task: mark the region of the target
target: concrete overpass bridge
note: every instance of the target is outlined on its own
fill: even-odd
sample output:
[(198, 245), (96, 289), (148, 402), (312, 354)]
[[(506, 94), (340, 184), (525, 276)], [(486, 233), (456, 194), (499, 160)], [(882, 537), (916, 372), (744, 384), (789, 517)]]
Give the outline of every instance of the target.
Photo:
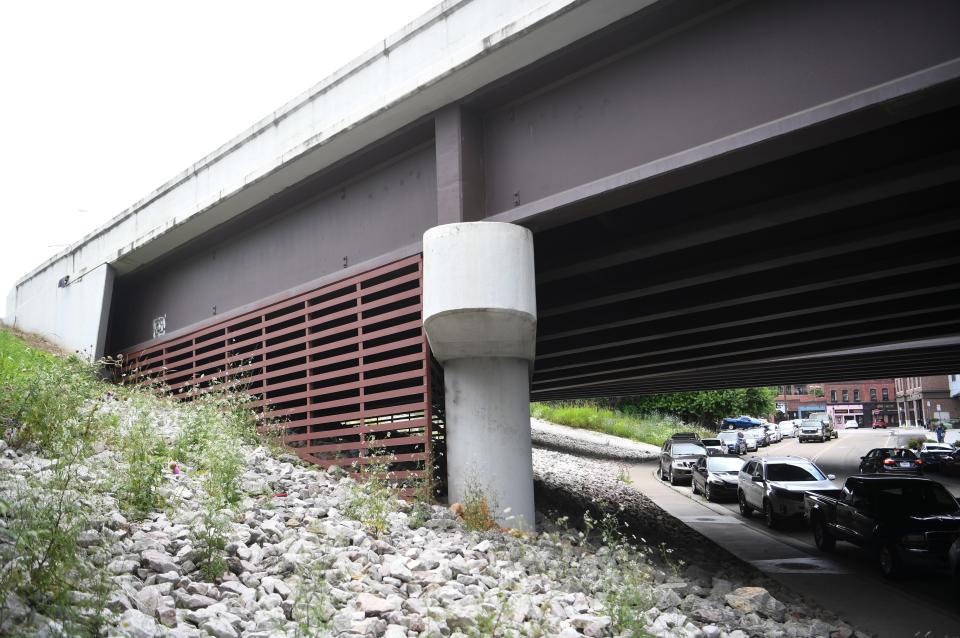
[(476, 481), (530, 522), (528, 401), (957, 371), (960, 367), (960, 188), (960, 6), (952, 2), (706, 2), (683, 0), (459, 0), (438, 7), (292, 101), (20, 280), (7, 299), (7, 320), (94, 355), (124, 352), (130, 378), (160, 380), (190, 397), (216, 380), (251, 392), (259, 406), (284, 422), (290, 443), (315, 463), (364, 466), (373, 450), (389, 450), (402, 476), (421, 476), (437, 442), (446, 446), (454, 499)]

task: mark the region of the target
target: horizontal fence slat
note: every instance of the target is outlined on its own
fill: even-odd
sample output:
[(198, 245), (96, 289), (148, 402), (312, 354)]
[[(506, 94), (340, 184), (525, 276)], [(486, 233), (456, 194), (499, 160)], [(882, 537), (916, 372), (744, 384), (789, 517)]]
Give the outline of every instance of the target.
[[(259, 412), (262, 431), (278, 432), (300, 457), (327, 467), (336, 464), (362, 470), (366, 465), (383, 463), (383, 456), (405, 467), (389, 474), (403, 479), (429, 476), (427, 461), (433, 424), (428, 376), (432, 366), (422, 328), (422, 262), (419, 254), (311, 290), (269, 300), (262, 306), (168, 339), (153, 341), (139, 349), (122, 352), (121, 381), (162, 389), (183, 400), (197, 400), (216, 391), (241, 391), (252, 395), (251, 407)], [(374, 408), (379, 403), (398, 403)], [(327, 458), (347, 454), (350, 458)]]

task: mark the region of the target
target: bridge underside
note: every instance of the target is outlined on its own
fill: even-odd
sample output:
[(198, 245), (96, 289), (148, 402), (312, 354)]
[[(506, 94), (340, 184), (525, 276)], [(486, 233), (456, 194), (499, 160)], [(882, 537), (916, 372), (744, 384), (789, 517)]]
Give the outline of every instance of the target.
[[(958, 107), (932, 108), (955, 103), (956, 87), (947, 86), (912, 101), (911, 107), (927, 113), (750, 168), (553, 227), (536, 229), (538, 324), (537, 355), (532, 390), (533, 399), (561, 399), (897, 375), (948, 373), (960, 369), (960, 340), (948, 338), (960, 333), (960, 132)], [(601, 196), (592, 206), (605, 206)]]

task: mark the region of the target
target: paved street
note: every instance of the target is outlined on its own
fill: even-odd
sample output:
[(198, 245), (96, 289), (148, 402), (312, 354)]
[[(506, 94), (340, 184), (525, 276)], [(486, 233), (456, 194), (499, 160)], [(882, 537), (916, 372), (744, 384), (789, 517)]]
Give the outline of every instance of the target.
[[(631, 473), (636, 486), (667, 511), (728, 550), (804, 594), (846, 615), (852, 622), (881, 636), (926, 636), (960, 636), (960, 614), (951, 596), (949, 577), (923, 573), (894, 583), (883, 579), (871, 556), (852, 545), (840, 542), (832, 555), (824, 555), (814, 545), (811, 532), (801, 523), (775, 531), (767, 529), (759, 517), (744, 519), (739, 513), (736, 503), (707, 503), (701, 496), (693, 496), (689, 487), (671, 487), (654, 476), (654, 464), (636, 465)], [(849, 430), (840, 432), (839, 439), (825, 443), (800, 443), (794, 438), (761, 449), (760, 455), (794, 455), (812, 459), (827, 473), (836, 474), (838, 484), (856, 471), (861, 457), (872, 448), (901, 444), (919, 433), (899, 430)], [(960, 496), (960, 480), (930, 475), (943, 483), (955, 496)]]

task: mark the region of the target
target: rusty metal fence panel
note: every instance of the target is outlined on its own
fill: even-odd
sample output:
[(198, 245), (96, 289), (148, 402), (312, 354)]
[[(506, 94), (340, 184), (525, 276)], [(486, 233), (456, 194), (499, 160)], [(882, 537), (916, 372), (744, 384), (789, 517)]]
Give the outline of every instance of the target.
[(403, 480), (425, 477), (430, 470), (435, 439), (442, 443), (442, 374), (431, 357), (422, 326), (422, 258), (416, 255), (199, 329), (195, 332), (122, 354), (124, 382), (157, 384), (185, 401), (214, 388), (247, 391), (263, 420), (282, 430), (284, 441), (303, 459), (325, 466), (338, 465), (351, 472), (360, 472), (370, 463), (382, 464), (384, 454), (392, 459), (391, 476)]

